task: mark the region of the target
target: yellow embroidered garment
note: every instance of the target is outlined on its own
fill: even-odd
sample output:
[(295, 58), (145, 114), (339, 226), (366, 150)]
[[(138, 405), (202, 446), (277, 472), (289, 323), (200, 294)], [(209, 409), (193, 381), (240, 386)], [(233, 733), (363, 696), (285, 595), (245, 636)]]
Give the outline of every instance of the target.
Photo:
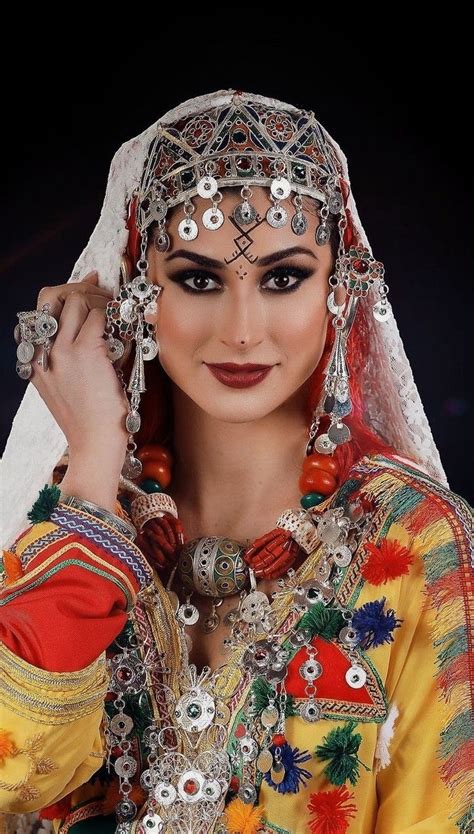
[[(307, 648), (294, 648), (288, 667), (284, 735), (278, 740), (285, 767), (284, 781), (273, 780), (274, 771), (258, 772), (255, 758), (245, 765), (245, 782), (253, 772), (257, 802), (246, 804), (236, 795), (243, 770), (235, 764), (225, 818), (228, 832), (304, 834), (467, 834), (472, 824), (473, 763), (472, 706), (472, 652), (473, 592), (470, 559), (472, 544), (472, 513), (466, 502), (425, 475), (406, 465), (378, 455), (361, 459), (332, 500), (342, 505), (356, 487), (375, 504), (372, 522), (348, 566), (340, 570), (336, 588), (338, 605), (358, 612), (360, 622), (378, 612), (380, 623), (392, 623), (391, 637), (357, 652), (357, 666), (363, 670), (365, 682), (360, 688), (348, 688), (345, 677), (354, 662), (347, 647), (342, 644), (329, 614), (316, 605), (304, 615), (291, 609), (292, 595), (277, 597), (272, 604), (281, 647), (294, 623), (311, 629), (315, 657), (324, 671), (316, 682), (316, 701), (322, 713), (320, 720), (306, 721), (297, 712), (308, 699), (298, 682), (298, 669), (308, 658)], [(1, 646), (0, 779), (0, 810), (9, 813), (23, 813), (56, 803), (55, 833), (115, 832), (114, 804), (120, 799), (115, 772), (106, 768), (105, 714), (113, 715), (104, 655), (79, 672), (49, 673), (16, 657), (9, 649)], [(168, 686), (179, 695), (182, 650), (174, 612), (157, 576), (154, 587), (139, 594), (123, 632), (138, 636), (138, 656), (151, 646), (171, 670)], [(228, 710), (226, 745), (232, 761), (248, 726), (269, 706), (269, 694), (261, 680), (250, 684), (242, 662), (244, 647), (231, 652), (220, 692)], [(127, 703), (135, 724), (132, 744), (143, 769), (147, 766), (142, 737), (148, 721), (163, 722), (167, 704), (157, 699), (152, 680), (147, 680), (146, 692)], [(295, 583), (313, 577), (320, 558), (319, 547), (308, 557), (295, 576)], [(131, 798), (140, 807), (147, 797), (137, 773), (132, 780)], [(390, 578), (389, 564), (407, 554), (406, 571)], [(8, 587), (10, 594), (20, 580), (15, 577)], [(106, 654), (112, 658), (120, 641)], [(133, 821), (129, 832), (140, 830)]]

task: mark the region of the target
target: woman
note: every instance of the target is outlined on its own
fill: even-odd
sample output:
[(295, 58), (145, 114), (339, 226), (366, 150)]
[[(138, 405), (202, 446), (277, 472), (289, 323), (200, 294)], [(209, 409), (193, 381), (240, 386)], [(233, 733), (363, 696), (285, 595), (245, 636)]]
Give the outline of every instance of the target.
[[(5, 557), (1, 658), (4, 671), (1, 792), (3, 811), (19, 814), (37, 810), (60, 832), (314, 832), (318, 834), (469, 831), (471, 729), (468, 570), (472, 515), (466, 502), (449, 490), (387, 298), (383, 266), (371, 256), (350, 189), (345, 156), (310, 112), (242, 91), (223, 90), (185, 102), (121, 148), (112, 162), (104, 210), (68, 284), (41, 290), (36, 312), (19, 314), (17, 372), (32, 380), (4, 457), (5, 470), (24, 448), (29, 462), (21, 488), (12, 478)], [(31, 438), (21, 446), (24, 425), (34, 425), (42, 445)]]

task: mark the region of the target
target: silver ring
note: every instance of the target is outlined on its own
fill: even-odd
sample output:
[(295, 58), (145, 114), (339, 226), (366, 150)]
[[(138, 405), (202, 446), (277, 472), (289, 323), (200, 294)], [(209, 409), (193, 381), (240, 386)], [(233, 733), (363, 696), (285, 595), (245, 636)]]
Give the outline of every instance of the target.
[(14, 329), (14, 337), (17, 344), (17, 357), (16, 370), (21, 379), (28, 380), (32, 374), (35, 349), (37, 345), (41, 345), (41, 355), (36, 361), (44, 371), (48, 371), (48, 356), (53, 339), (58, 329), (58, 321), (50, 313), (50, 304), (45, 302), (40, 310), (17, 312), (18, 322)]

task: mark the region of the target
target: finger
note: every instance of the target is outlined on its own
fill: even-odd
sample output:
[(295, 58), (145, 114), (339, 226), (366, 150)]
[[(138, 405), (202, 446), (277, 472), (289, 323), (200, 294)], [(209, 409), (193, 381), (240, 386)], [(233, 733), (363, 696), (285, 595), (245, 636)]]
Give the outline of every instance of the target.
[[(70, 346), (79, 335), (90, 314), (94, 311), (98, 311), (100, 315), (101, 327), (103, 332), (105, 321), (105, 310), (107, 303), (107, 299), (100, 297), (77, 293), (67, 295), (59, 321), (58, 335), (56, 341), (56, 347), (65, 346)], [(94, 313), (94, 322), (96, 317)]]
[(75, 293), (83, 295), (97, 295), (109, 300), (113, 297), (113, 293), (109, 290), (98, 286), (92, 282), (84, 280), (80, 282), (73, 282), (63, 285), (42, 288), (38, 296), (37, 305), (37, 309), (41, 308), (43, 304), (48, 303), (50, 306), (50, 314), (56, 318), (60, 316), (66, 299), (71, 293)]
[(101, 339), (105, 334), (106, 314), (105, 307), (101, 308), (97, 306), (90, 310), (74, 341), (79, 344), (92, 344), (97, 343), (100, 338), (105, 346), (105, 340)]

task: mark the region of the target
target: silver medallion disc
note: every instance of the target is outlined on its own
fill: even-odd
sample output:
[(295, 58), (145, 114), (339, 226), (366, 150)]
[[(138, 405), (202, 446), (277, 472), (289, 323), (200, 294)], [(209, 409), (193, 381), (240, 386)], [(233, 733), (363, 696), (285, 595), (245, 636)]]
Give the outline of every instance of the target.
[(193, 240), (198, 236), (198, 227), (196, 222), (191, 218), (185, 217), (179, 224), (178, 229), (178, 233), (181, 239), (188, 241)]
[(258, 755), (259, 751), (259, 747), (257, 742), (253, 738), (249, 736), (244, 736), (239, 742), (240, 749), (244, 762), (248, 762), (255, 761)]
[(155, 247), (158, 252), (165, 252), (169, 250), (170, 246), (170, 239), (169, 235), (165, 232), (160, 232), (154, 239), (154, 243)]
[(257, 214), (256, 210), (248, 201), (244, 201), (236, 206), (233, 212), (233, 217), (236, 222), (240, 225), (244, 225), (248, 224), (252, 222), (256, 219)]
[(351, 688), (357, 689), (362, 688), (365, 684), (367, 676), (365, 670), (360, 666), (354, 664), (347, 672), (345, 676), (346, 681)]
[(157, 355), (158, 351), (158, 347), (157, 343), (154, 338), (150, 337), (146, 337), (142, 342), (143, 360), (148, 361), (153, 360)]
[(347, 567), (350, 563), (352, 559), (352, 553), (350, 549), (346, 545), (338, 544), (334, 549), (332, 554), (335, 563), (340, 567)]
[(181, 605), (178, 611), (177, 616), (180, 621), (181, 622), (186, 625), (194, 625), (199, 619), (199, 612), (196, 606), (189, 603), (184, 603), (186, 604)]
[(125, 477), (133, 479), (139, 477), (142, 471), (142, 464), (140, 460), (134, 457), (134, 455), (127, 455), (124, 464), (122, 468), (122, 473)]
[(41, 313), (37, 318), (35, 322), (35, 330), (38, 336), (51, 338), (58, 330), (58, 323), (56, 319), (46, 313)]
[(392, 316), (392, 312), (391, 305), (387, 302), (384, 304), (380, 301), (373, 306), (373, 313), (374, 317), (377, 321), (382, 322), (389, 320)]
[(357, 631), (349, 626), (345, 626), (339, 634), (339, 640), (347, 646), (352, 647), (358, 645), (359, 639)]
[(242, 800), (245, 804), (249, 805), (253, 805), (255, 802), (257, 797), (257, 793), (256, 789), (254, 785), (249, 783), (244, 783), (240, 788), (238, 792), (238, 798)]
[(343, 203), (341, 195), (337, 191), (330, 196), (328, 204), (329, 211), (333, 214), (339, 213), (342, 209)]
[(26, 380), (30, 378), (32, 373), (32, 367), (30, 363), (24, 363), (16, 362), (16, 371), (21, 379)]
[(137, 432), (140, 428), (141, 422), (141, 418), (139, 413), (135, 411), (132, 411), (127, 414), (126, 419), (126, 427), (127, 431), (133, 434)]
[(217, 779), (212, 779), (210, 780), (206, 780), (203, 786), (202, 791), (203, 798), (214, 802), (219, 799), (222, 793), (222, 789), (220, 784)]
[(136, 772), (137, 768), (137, 762), (133, 756), (121, 755), (116, 761), (114, 765), (114, 769), (118, 776), (125, 778), (129, 778), (133, 777)]
[(202, 221), (205, 228), (211, 230), (217, 230), (223, 225), (224, 221), (224, 217), (223, 213), (219, 208), (215, 207), (211, 207), (204, 212), (202, 217)]
[(269, 728), (273, 727), (277, 722), (279, 718), (279, 710), (275, 707), (268, 707), (263, 710), (261, 717), (261, 721), (264, 727)]
[(162, 831), (163, 825), (163, 820), (161, 816), (155, 812), (145, 814), (141, 821), (141, 825), (146, 834), (158, 834)]
[(342, 312), (344, 305), (336, 305), (334, 291), (333, 289), (328, 295), (327, 300), (327, 306), (329, 311), (335, 315), (339, 315)]
[(207, 727), (213, 722), (215, 713), (215, 701), (208, 693), (199, 688), (195, 688), (181, 697), (178, 701), (175, 710), (175, 716), (178, 723), (188, 732), (199, 732)]
[(298, 212), (293, 215), (291, 222), (291, 227), (293, 232), (297, 235), (302, 235), (306, 232), (308, 227), (308, 223), (305, 216), (302, 212)]
[(126, 299), (121, 303), (120, 308), (120, 316), (122, 320), (128, 323), (132, 323), (136, 320), (137, 316), (135, 306), (135, 302), (131, 299)]
[(146, 298), (151, 294), (153, 289), (153, 285), (147, 280), (141, 276), (137, 276), (131, 283), (130, 288), (133, 292), (134, 296), (142, 300)]
[(291, 186), (289, 181), (284, 177), (280, 176), (272, 180), (271, 186), (270, 187), (272, 195), (277, 199), (281, 200), (287, 198), (291, 192)]
[(154, 796), (157, 802), (158, 802), (164, 807), (171, 805), (175, 801), (177, 794), (175, 787), (172, 784), (164, 782), (159, 782), (154, 789)]
[(253, 623), (262, 618), (269, 607), (269, 603), (268, 598), (265, 593), (258, 591), (253, 591), (248, 594), (241, 603), (240, 614), (243, 620), (248, 623)]
[(190, 804), (197, 802), (202, 798), (202, 788), (205, 780), (202, 773), (197, 770), (187, 770), (180, 776), (177, 787), (179, 796), (187, 803)]
[(21, 330), (20, 325), (19, 323), (15, 325), (13, 333), (14, 335), (14, 339), (17, 344), (19, 344), (21, 340)]
[(323, 246), (328, 243), (330, 236), (330, 231), (328, 226), (324, 223), (319, 225), (315, 233), (315, 240), (318, 246)]
[(211, 176), (203, 176), (199, 181), (197, 185), (197, 192), (201, 197), (206, 198), (212, 198), (216, 193), (218, 189), (218, 185), (216, 179)]
[(109, 338), (107, 342), (107, 353), (108, 357), (112, 362), (116, 361), (122, 357), (124, 352), (124, 345), (122, 341), (116, 338)]
[(111, 719), (110, 724), (110, 728), (115, 735), (128, 735), (133, 728), (134, 724), (133, 719), (129, 716), (122, 713), (118, 713)]
[(270, 226), (274, 228), (281, 228), (286, 225), (288, 219), (288, 215), (286, 211), (283, 207), (279, 206), (273, 206), (268, 209), (266, 215), (266, 219)]
[(265, 773), (269, 771), (273, 765), (273, 755), (269, 749), (263, 749), (259, 754), (256, 764), (257, 767), (260, 772)]
[(22, 341), (18, 346), (16, 351), (18, 360), (23, 363), (28, 363), (33, 358), (35, 349), (35, 345), (31, 342), (26, 341)]
[(339, 445), (348, 441), (351, 439), (351, 435), (350, 430), (346, 425), (339, 421), (338, 423), (331, 425), (327, 433), (330, 440), (331, 441), (336, 444)]
[(321, 708), (314, 701), (310, 700), (302, 703), (299, 708), (299, 713), (301, 717), (305, 720), (309, 722), (314, 722), (318, 721), (321, 717)]
[(332, 442), (326, 433), (325, 433), (318, 436), (314, 444), (314, 448), (321, 453), (328, 454), (332, 452), (336, 448), (336, 444)]
[(322, 672), (322, 668), (320, 664), (316, 661), (312, 659), (309, 659), (303, 663), (299, 670), (300, 675), (306, 680), (311, 682), (321, 676)]

